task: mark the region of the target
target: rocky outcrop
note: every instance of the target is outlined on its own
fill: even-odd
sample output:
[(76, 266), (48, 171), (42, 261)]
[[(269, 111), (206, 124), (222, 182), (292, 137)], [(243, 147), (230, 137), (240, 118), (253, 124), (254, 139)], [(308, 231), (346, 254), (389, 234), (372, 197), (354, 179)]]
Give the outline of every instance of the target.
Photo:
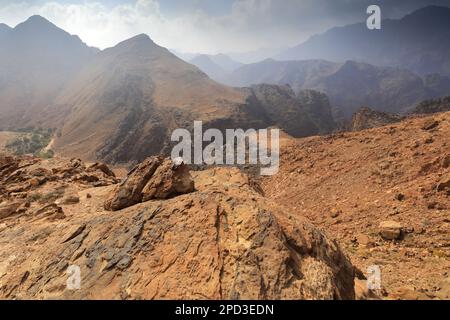
[(363, 107), (358, 110), (352, 117), (350, 128), (351, 131), (359, 131), (379, 127), (390, 124), (398, 122), (402, 120), (402, 117), (397, 115), (387, 113), (373, 110), (367, 107)]
[(0, 220), (21, 214), (29, 214), (33, 216), (41, 215), (43, 207), (48, 216), (64, 218), (63, 210), (54, 203), (67, 205), (78, 203), (79, 199), (77, 194), (64, 190), (70, 187), (88, 188), (112, 185), (119, 182), (112, 170), (105, 164), (98, 163), (90, 166), (78, 159), (53, 159), (45, 160), (30, 156), (0, 156)]
[(172, 196), (192, 192), (194, 189), (194, 184), (190, 175), (188, 166), (183, 163), (176, 164), (171, 161), (160, 156), (155, 156), (147, 159), (130, 171), (122, 183), (116, 187), (104, 204), (106, 210), (115, 211), (123, 209), (144, 201), (148, 201), (152, 199), (166, 199)]
[[(248, 177), (237, 169), (217, 168), (191, 173), (198, 191), (165, 200), (155, 200), (135, 205), (112, 214), (101, 210), (102, 196), (111, 192), (114, 186), (86, 190), (92, 197), (80, 197), (81, 202), (64, 208), (65, 217), (49, 227), (51, 220), (9, 220), (7, 229), (0, 226), (0, 298), (13, 299), (251, 299), (354, 299), (354, 268), (337, 243), (293, 211), (269, 201), (255, 190)], [(128, 177), (128, 182), (135, 181), (142, 187), (144, 179), (137, 179), (137, 172), (150, 176), (149, 172), (155, 171), (150, 179), (158, 192), (166, 196), (169, 184), (159, 184), (157, 177), (172, 179), (179, 168), (170, 167), (168, 162), (160, 158), (152, 158), (136, 168)], [(80, 271), (81, 280), (79, 289), (71, 290), (66, 285), (73, 275), (74, 268)], [(58, 210), (53, 205), (44, 210)]]
[(443, 98), (427, 100), (422, 102), (414, 109), (414, 113), (417, 114), (429, 114), (434, 113), (445, 112), (450, 111), (450, 96), (443, 97)]

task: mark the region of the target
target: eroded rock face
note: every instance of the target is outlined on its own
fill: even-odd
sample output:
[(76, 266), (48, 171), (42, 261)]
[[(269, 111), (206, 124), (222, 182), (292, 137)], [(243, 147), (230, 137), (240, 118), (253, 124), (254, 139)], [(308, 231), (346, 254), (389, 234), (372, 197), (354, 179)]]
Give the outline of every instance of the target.
[(165, 159), (160, 156), (155, 156), (147, 159), (130, 171), (124, 181), (114, 189), (109, 197), (105, 202), (105, 210), (115, 211), (123, 209), (144, 201), (148, 201), (152, 199), (166, 199), (175, 195), (187, 193), (194, 191), (194, 184), (190, 175), (188, 167), (183, 163), (176, 165), (169, 159)]
[[(337, 243), (312, 225), (297, 213), (268, 200), (255, 190), (248, 177), (236, 169), (217, 168), (192, 174), (198, 191), (165, 200), (156, 200), (138, 204), (111, 215), (99, 210), (102, 195), (110, 193), (114, 186), (86, 190), (92, 197), (80, 197), (82, 202), (65, 207), (66, 218), (54, 223), (48, 219), (13, 221), (0, 234), (0, 258), (4, 265), (0, 270), (0, 298), (32, 299), (183, 299), (354, 299), (354, 268)], [(67, 269), (72, 265), (79, 266), (81, 273), (80, 290), (67, 290)], [(46, 210), (59, 210), (54, 205), (45, 209), (39, 216), (47, 216)], [(147, 169), (155, 159), (147, 162)], [(133, 172), (141, 170), (142, 165)]]

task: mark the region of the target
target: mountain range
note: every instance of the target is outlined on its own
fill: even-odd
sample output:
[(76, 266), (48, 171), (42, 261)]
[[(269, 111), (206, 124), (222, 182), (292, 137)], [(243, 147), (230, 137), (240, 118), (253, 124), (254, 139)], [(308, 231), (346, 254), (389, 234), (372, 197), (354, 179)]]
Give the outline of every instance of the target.
[[(35, 16), (7, 32), (6, 43), (1, 52), (0, 111), (1, 116), (0, 129), (16, 130), (25, 127), (50, 128), (56, 133), (52, 146), (59, 154), (91, 160), (99, 159), (112, 163), (124, 163), (141, 161), (151, 154), (170, 153), (170, 133), (177, 128), (192, 129), (194, 120), (202, 120), (205, 128), (212, 127), (222, 130), (229, 128), (265, 128), (271, 126), (278, 126), (294, 136), (305, 136), (333, 131), (329, 102), (319, 94), (311, 95), (312, 99), (302, 101), (292, 90), (276, 86), (254, 86), (250, 88), (233, 88), (215, 82), (196, 67), (178, 58), (168, 50), (155, 44), (147, 35), (141, 34), (102, 51), (88, 47), (80, 39), (65, 32), (41, 17)], [(216, 61), (233, 64), (219, 55)], [(323, 122), (316, 120), (323, 116)], [(319, 106), (314, 111), (311, 106)]]
[(290, 60), (323, 59), (336, 62), (343, 62), (347, 60), (353, 60), (381, 66), (391, 66), (405, 68), (420, 74), (439, 73), (450, 76), (450, 13), (450, 7), (428, 6), (412, 13), (398, 20), (386, 19), (382, 21), (381, 30), (369, 30), (364, 22), (331, 29), (322, 34), (312, 36), (309, 40), (285, 51), (273, 58), (280, 60)]
[(405, 69), (390, 67), (379, 67), (364, 63), (360, 63), (349, 60), (343, 63), (336, 63), (323, 60), (279, 61), (269, 59), (258, 63), (246, 65), (238, 69), (229, 75), (225, 81), (228, 85), (241, 86), (247, 86), (258, 83), (289, 84), (295, 92), (307, 89), (313, 89), (324, 93), (329, 97), (336, 119), (350, 119), (352, 114), (362, 106), (369, 106), (376, 110), (398, 113), (407, 113), (418, 103), (423, 100), (448, 94), (450, 90), (449, 82), (450, 78), (438, 75), (433, 75), (423, 78), (416, 74)]

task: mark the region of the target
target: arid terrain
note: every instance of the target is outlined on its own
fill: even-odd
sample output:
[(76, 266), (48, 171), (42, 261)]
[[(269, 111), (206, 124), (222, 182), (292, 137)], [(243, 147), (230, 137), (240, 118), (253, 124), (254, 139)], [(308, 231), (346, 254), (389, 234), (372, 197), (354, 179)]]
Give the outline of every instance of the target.
[[(177, 38), (160, 36), (170, 25), (148, 29), (144, 15), (159, 9), (157, 0), (111, 5), (111, 14), (126, 14), (127, 33), (115, 32), (116, 24), (103, 24), (100, 29), (111, 33), (109, 46), (90, 47), (92, 37), (86, 37), (87, 43), (52, 22), (85, 36), (97, 20), (68, 18), (68, 22), (36, 15), (23, 20), (38, 4), (14, 19), (15, 27), (0, 23), (0, 299), (95, 299), (332, 300), (375, 299), (450, 300), (450, 18), (450, 7), (432, 6), (399, 10), (395, 19), (378, 17), (384, 28), (369, 30), (367, 24), (330, 19), (322, 32), (311, 27), (303, 43), (292, 47), (302, 37), (289, 40), (290, 48), (269, 48), (254, 51), (279, 52), (270, 57), (247, 62), (233, 59), (247, 46), (255, 46), (261, 39), (252, 37), (233, 55), (234, 39), (222, 39), (219, 47), (203, 53), (190, 42), (203, 39), (208, 47), (215, 44), (192, 31), (178, 44), (187, 43), (195, 52), (182, 52), (172, 46)], [(260, 176), (268, 146), (277, 148), (276, 132), (267, 142), (264, 129), (280, 130), (279, 172), (271, 176)], [(244, 20), (234, 23), (217, 16), (220, 25), (228, 25), (226, 34), (247, 26)], [(275, 22), (271, 42), (287, 40)], [(250, 156), (246, 164), (231, 165), (241, 158), (232, 152), (237, 149)], [(278, 148), (269, 157), (271, 168), (278, 168)], [(259, 143), (257, 147), (239, 138), (240, 132)], [(216, 29), (214, 25), (204, 24), (205, 36)], [(233, 14), (246, 1), (233, 1)], [(138, 20), (142, 28), (132, 29), (132, 20)], [(293, 5), (295, 1), (280, 1), (276, 3)], [(181, 19), (173, 28), (184, 26)], [(92, 10), (104, 8), (97, 3)], [(256, 18), (268, 26), (268, 20)]]
[[(319, 137), (296, 139), (283, 136), (280, 173), (272, 177), (259, 180), (248, 176), (235, 168), (215, 168), (191, 172), (183, 163), (180, 167), (161, 157), (148, 158), (121, 180), (106, 165), (56, 157), (45, 160), (29, 156), (15, 157), (2, 156), (0, 163), (0, 253), (0, 294), (1, 298), (108, 299), (350, 299), (360, 299), (449, 299), (449, 261), (450, 155), (441, 150), (449, 150), (450, 112), (425, 117), (411, 118), (397, 124), (364, 131)], [(364, 280), (367, 266), (378, 265), (382, 271), (382, 289), (368, 292)], [(66, 289), (67, 269), (74, 264), (81, 269), (81, 289), (72, 291)]]
[[(301, 139), (284, 140), (285, 145), (282, 149), (280, 173), (262, 180), (262, 186), (266, 197), (293, 209), (297, 214), (305, 217), (337, 239), (354, 264), (364, 273), (370, 265), (379, 265), (382, 272), (383, 294), (391, 298), (449, 298), (450, 286), (450, 112), (427, 117), (407, 119), (402, 122), (364, 131)], [(385, 240), (380, 235), (382, 221), (397, 222), (401, 232), (397, 239)]]

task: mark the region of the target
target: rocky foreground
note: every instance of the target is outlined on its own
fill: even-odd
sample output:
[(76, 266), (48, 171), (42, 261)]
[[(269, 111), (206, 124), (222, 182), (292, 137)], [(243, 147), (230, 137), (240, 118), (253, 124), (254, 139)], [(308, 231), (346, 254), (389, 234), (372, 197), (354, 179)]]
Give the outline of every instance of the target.
[[(258, 185), (237, 169), (219, 168), (190, 173), (187, 167), (159, 157), (150, 158), (137, 166), (120, 182), (106, 165), (100, 163), (88, 165), (79, 160), (0, 157), (0, 298), (7, 299), (312, 299), (354, 299), (354, 268), (337, 243), (317, 229), (298, 213), (265, 198)], [(81, 282), (78, 291), (66, 285), (73, 265), (80, 267)]]
[[(282, 149), (280, 173), (262, 180), (262, 186), (267, 198), (291, 208), (298, 215), (304, 216), (336, 238), (357, 268), (365, 273), (370, 266), (377, 265), (381, 270), (382, 288), (375, 293), (380, 297), (398, 299), (450, 299), (450, 112), (424, 117), (409, 118), (397, 123), (365, 131), (344, 133), (331, 136), (286, 140)], [(362, 296), (370, 296), (369, 292), (362, 290)], [(364, 289), (358, 279), (359, 288)]]

